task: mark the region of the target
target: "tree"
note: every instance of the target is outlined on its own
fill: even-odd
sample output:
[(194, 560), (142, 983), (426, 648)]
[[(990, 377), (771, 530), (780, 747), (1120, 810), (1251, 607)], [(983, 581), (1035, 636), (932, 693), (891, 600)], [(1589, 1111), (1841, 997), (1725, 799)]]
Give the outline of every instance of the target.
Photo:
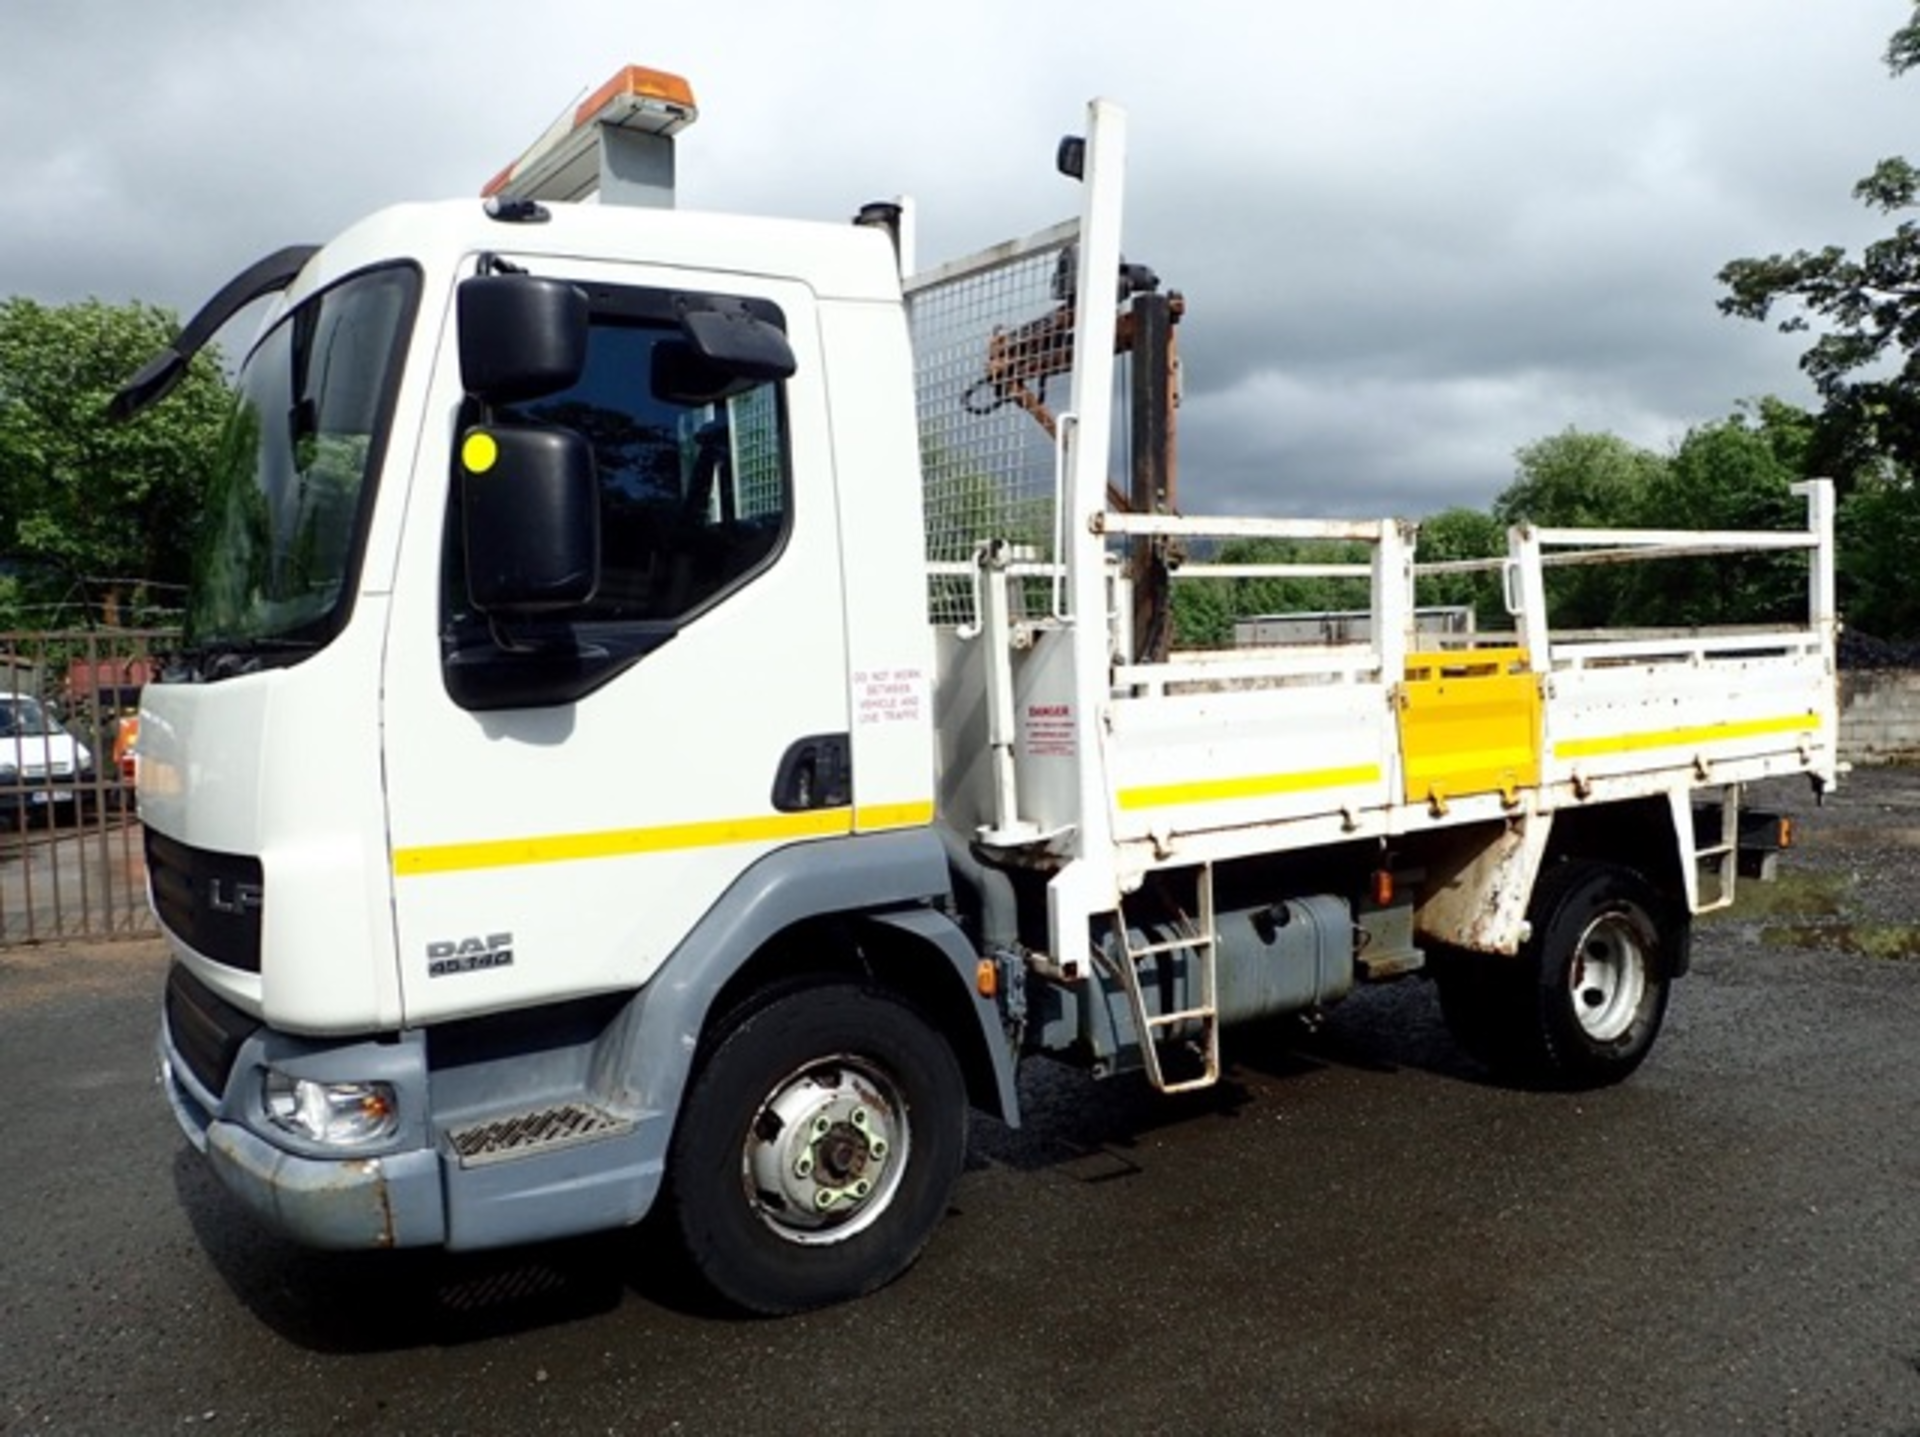
[[(1788, 333), (1811, 333), (1817, 320), (1822, 330), (1799, 360), (1824, 401), (1818, 466), (1846, 485), (1880, 461), (1911, 471), (1920, 459), (1920, 225), (1912, 216), (1920, 199), (1920, 170), (1902, 157), (1884, 158), (1853, 187), (1854, 198), (1888, 216), (1901, 216), (1891, 234), (1864, 247), (1856, 257), (1840, 246), (1730, 261), (1717, 276), (1728, 292), (1718, 303), (1722, 313), (1763, 322), (1786, 310), (1777, 327)], [(1892, 36), (1884, 58), (1895, 77), (1920, 64), (1920, 3), (1915, 4), (1913, 17)]]
[[(1416, 559), (1423, 563), (1503, 557), (1507, 552), (1506, 527), (1491, 514), (1464, 507), (1454, 507), (1421, 521)], [(1498, 572), (1438, 575), (1416, 579), (1416, 601), (1422, 605), (1472, 607), (1479, 631), (1510, 629), (1512, 620), (1506, 611), (1502, 581)]]
[[(1583, 432), (1570, 429), (1517, 450), (1517, 479), (1493, 501), (1493, 516), (1504, 526), (1523, 522), (1545, 527), (1596, 528), (1631, 526), (1645, 510), (1647, 490), (1664, 472), (1668, 461), (1613, 434)], [(1628, 578), (1618, 566), (1578, 566), (1551, 570), (1546, 593), (1553, 624), (1563, 628), (1595, 628), (1617, 623)]]
[[(1790, 532), (1804, 526), (1805, 504), (1789, 487), (1801, 477), (1813, 427), (1812, 415), (1777, 400), (1765, 399), (1722, 420), (1689, 429), (1672, 456), (1645, 484), (1631, 526), (1652, 529)], [(1669, 627), (1792, 621), (1806, 614), (1806, 556), (1746, 552), (1692, 558), (1648, 560), (1623, 567), (1617, 623)]]
[(1640, 506), (1646, 485), (1665, 465), (1661, 457), (1611, 433), (1568, 430), (1525, 446), (1516, 452), (1516, 478), (1494, 501), (1492, 513), (1504, 526), (1524, 522), (1553, 527), (1601, 527), (1623, 525)]
[[(1174, 645), (1179, 648), (1207, 648), (1231, 645), (1236, 620), (1259, 616), (1365, 609), (1370, 604), (1370, 589), (1365, 578), (1273, 576), (1237, 579), (1195, 579), (1173, 584)], [(1373, 551), (1365, 544), (1254, 538), (1230, 540), (1220, 546), (1208, 562), (1236, 564), (1368, 565)]]
[[(1800, 472), (1831, 476), (1840, 488), (1840, 599), (1850, 627), (1890, 639), (1920, 634), (1920, 607), (1910, 577), (1920, 522), (1920, 289), (1920, 168), (1898, 156), (1883, 159), (1852, 189), (1855, 199), (1895, 220), (1891, 233), (1852, 254), (1840, 246), (1731, 261), (1718, 275), (1727, 292), (1718, 305), (1726, 314), (1757, 321), (1775, 320), (1782, 332), (1815, 335), (1799, 361), (1824, 401)], [(1907, 22), (1893, 33), (1883, 59), (1896, 78), (1920, 66), (1920, 3), (1916, 3)]]
[(1839, 581), (1840, 603), (1849, 631), (1884, 639), (1909, 640), (1920, 633), (1920, 587), (1912, 579), (1916, 553), (1920, 555), (1920, 508), (1910, 489), (1869, 477), (1841, 508), (1837, 524), (1842, 565)]
[(103, 417), (107, 401), (118, 386), (175, 336), (178, 324), (164, 309), (137, 303), (115, 306), (94, 299), (58, 307), (16, 297), (0, 303), (0, 560), (14, 569), (21, 615), (48, 612), (39, 606), (77, 600), (113, 607), (139, 599), (145, 584), (185, 584), (200, 493), (231, 400), (215, 354), (202, 352), (170, 398), (134, 425), (110, 426)]

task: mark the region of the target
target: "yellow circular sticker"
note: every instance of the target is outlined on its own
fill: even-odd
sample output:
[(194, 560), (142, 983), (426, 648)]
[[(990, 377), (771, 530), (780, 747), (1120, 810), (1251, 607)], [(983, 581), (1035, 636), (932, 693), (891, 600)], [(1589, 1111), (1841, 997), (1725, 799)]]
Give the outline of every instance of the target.
[(464, 438), (462, 448), (462, 462), (468, 471), (475, 474), (484, 474), (492, 468), (498, 459), (498, 445), (493, 436), (485, 431), (472, 431)]

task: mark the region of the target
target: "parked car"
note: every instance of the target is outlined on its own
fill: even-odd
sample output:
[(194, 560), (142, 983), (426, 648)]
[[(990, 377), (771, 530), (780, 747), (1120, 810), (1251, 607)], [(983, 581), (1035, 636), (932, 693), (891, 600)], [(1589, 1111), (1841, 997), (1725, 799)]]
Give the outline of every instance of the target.
[(0, 820), (18, 821), (21, 816), (46, 815), (50, 821), (62, 813), (78, 813), (90, 800), (95, 774), (93, 753), (70, 734), (38, 699), (18, 693), (0, 693)]

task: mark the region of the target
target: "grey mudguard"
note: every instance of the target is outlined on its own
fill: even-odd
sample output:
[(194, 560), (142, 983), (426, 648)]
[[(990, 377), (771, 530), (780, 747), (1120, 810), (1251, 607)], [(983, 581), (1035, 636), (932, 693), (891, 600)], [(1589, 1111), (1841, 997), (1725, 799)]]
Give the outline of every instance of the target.
[[(929, 957), (965, 993), (993, 1072), (999, 1118), (1017, 1123), (1014, 1062), (996, 1007), (975, 991), (975, 952), (953, 920), (926, 904), (946, 898), (950, 884), (944, 849), (932, 831), (920, 830), (810, 842), (782, 849), (762, 859), (735, 882), (595, 1041), (585, 1096), (632, 1120), (633, 1128), (618, 1138), (578, 1145), (548, 1156), (468, 1168), (450, 1163), (446, 1170), (449, 1248), (479, 1248), (597, 1230), (637, 1221), (651, 1207), (665, 1174), (668, 1150), (700, 1041), (721, 990), (770, 940), (799, 921), (837, 916), (884, 925), (921, 941), (941, 957)], [(494, 1077), (505, 1095), (523, 1070), (511, 1058), (499, 1064)]]
[(995, 1116), (1009, 1127), (1018, 1127), (1020, 1121), (1015, 1072), (1015, 1057), (1002, 1029), (1000, 1015), (994, 1002), (980, 994), (975, 976), (979, 957), (958, 927), (944, 914), (926, 908), (875, 915), (871, 919), (917, 938), (944, 953), (971, 998), (974, 1017), (981, 1027), (984, 1048), (991, 1060), (998, 1106)]
[(942, 913), (919, 905), (948, 895), (949, 880), (944, 848), (932, 829), (921, 829), (807, 843), (779, 850), (754, 865), (726, 891), (638, 996), (628, 1015), (624, 1103), (651, 1114), (675, 1114), (689, 1077), (695, 1048), (720, 989), (771, 939), (794, 924), (812, 918), (844, 914), (884, 923), (927, 943), (945, 956), (955, 980), (971, 998), (971, 1008), (993, 1065), (1000, 1110), (994, 1115), (1013, 1125), (1019, 1120), (1012, 1059), (995, 1005), (975, 992), (976, 953), (957, 926)]

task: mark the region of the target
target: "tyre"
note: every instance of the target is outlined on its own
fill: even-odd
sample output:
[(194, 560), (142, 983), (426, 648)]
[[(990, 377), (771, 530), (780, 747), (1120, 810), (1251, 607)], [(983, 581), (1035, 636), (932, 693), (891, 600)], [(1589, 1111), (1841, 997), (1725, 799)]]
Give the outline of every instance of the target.
[(1426, 968), (1434, 980), (1446, 1026), (1461, 1049), (1484, 1066), (1503, 1072), (1515, 1066), (1511, 1052), (1513, 1036), (1524, 1023), (1521, 1005), (1527, 996), (1521, 981), (1525, 976), (1516, 960), (1433, 944), (1429, 949)]
[(1630, 1076), (1650, 1052), (1665, 1017), (1675, 956), (1683, 951), (1686, 921), (1635, 871), (1614, 865), (1572, 859), (1541, 872), (1529, 909), (1531, 935), (1516, 958), (1462, 954), (1449, 956), (1436, 973), (1444, 1015), (1462, 1047), (1503, 1077), (1534, 1085), (1582, 1090), (1609, 1085)]
[(693, 1272), (720, 1300), (740, 1310), (769, 1315), (801, 1311), (871, 1292), (903, 1273), (917, 1257), (944, 1214), (965, 1155), (966, 1096), (959, 1066), (949, 1045), (914, 1009), (891, 993), (838, 982), (791, 989), (732, 1021), (703, 1062), (688, 1093), (669, 1156), (664, 1215)]

